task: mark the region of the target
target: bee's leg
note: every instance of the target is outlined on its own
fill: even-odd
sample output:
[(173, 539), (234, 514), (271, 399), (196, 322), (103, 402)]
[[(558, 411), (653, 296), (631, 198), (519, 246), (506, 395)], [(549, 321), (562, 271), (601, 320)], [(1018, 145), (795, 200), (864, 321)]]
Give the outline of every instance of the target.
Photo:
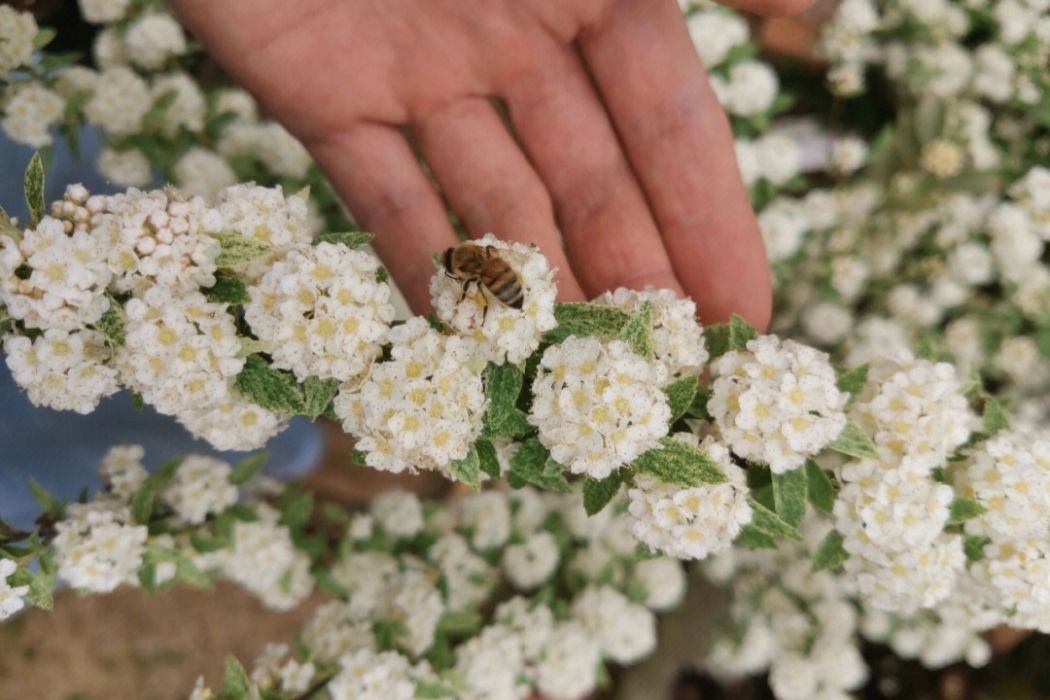
[(457, 303), (462, 303), (466, 296), (471, 280), (461, 280), (461, 294), (459, 299)]

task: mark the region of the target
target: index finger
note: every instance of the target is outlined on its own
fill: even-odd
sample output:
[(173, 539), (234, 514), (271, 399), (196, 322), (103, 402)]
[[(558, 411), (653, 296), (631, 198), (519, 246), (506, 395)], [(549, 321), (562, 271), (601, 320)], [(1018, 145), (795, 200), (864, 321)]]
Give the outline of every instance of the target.
[(602, 23), (582, 33), (579, 43), (654, 213), (669, 251), (677, 278), (696, 301), (703, 322), (719, 322), (737, 312), (762, 329), (767, 325), (771, 310), (770, 274), (759, 229), (737, 166), (729, 123), (710, 85), (675, 0), (619, 0)]

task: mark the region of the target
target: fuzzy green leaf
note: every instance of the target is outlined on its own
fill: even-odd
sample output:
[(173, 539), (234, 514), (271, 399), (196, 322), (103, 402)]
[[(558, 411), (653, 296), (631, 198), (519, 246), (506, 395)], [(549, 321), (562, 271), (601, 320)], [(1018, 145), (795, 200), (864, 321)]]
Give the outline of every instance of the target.
[(237, 390), (248, 399), (262, 407), (278, 413), (298, 415), (305, 413), (306, 407), (302, 391), (291, 374), (273, 369), (259, 354), (249, 356), (235, 383)]
[(699, 376), (691, 375), (682, 378), (663, 388), (667, 398), (672, 413), (670, 423), (672, 425), (684, 416), (691, 409), (699, 388)]
[(30, 227), (35, 227), (46, 214), (46, 206), (44, 196), (44, 188), (45, 184), (43, 160), (39, 152), (35, 152), (30, 160), (24, 174), (24, 194), (30, 216), (29, 221)]
[(246, 284), (234, 273), (228, 269), (220, 269), (215, 272), (215, 282), (213, 286), (200, 290), (210, 302), (234, 305), (246, 304), (251, 300)]
[(136, 522), (142, 524), (148, 524), (153, 512), (156, 498), (169, 485), (181, 463), (181, 458), (176, 458), (165, 463), (150, 475), (131, 499), (131, 511)]
[(647, 359), (652, 359), (654, 354), (654, 344), (652, 322), (652, 304), (647, 299), (633, 316), (624, 324), (619, 333), (619, 338), (627, 343), (635, 353)]
[(232, 231), (226, 231), (209, 234), (214, 238), (218, 240), (221, 247), (221, 251), (215, 262), (217, 266), (233, 268), (245, 265), (271, 252), (272, 246), (255, 239)]
[(993, 435), (1001, 430), (1010, 428), (1006, 409), (1002, 401), (993, 396), (987, 395), (984, 400), (983, 416), (984, 432), (989, 435)]
[(472, 611), (457, 611), (449, 610), (442, 614), (438, 622), (438, 628), (442, 633), (454, 637), (468, 637), (473, 636), (480, 630), (485, 622), (479, 613)]
[(456, 692), (454, 689), (438, 682), (415, 678), (411, 679), (415, 687), (415, 693), (414, 697), (418, 700), (437, 700), (454, 696)]
[(18, 226), (15, 224), (4, 209), (0, 206), (0, 236), (6, 236), (12, 238), (17, 241), (21, 241), (22, 237), (22, 233)]
[(815, 572), (826, 570), (837, 570), (849, 557), (849, 553), (843, 548), (843, 538), (837, 530), (831, 530), (822, 541), (815, 552), (811, 570)]
[(500, 365), (490, 363), (485, 372), (485, 389), (489, 404), (485, 414), (483, 434), (486, 437), (511, 437), (530, 431), (531, 427), (525, 415), (516, 405), (523, 386), (524, 376), (522, 370), (513, 364), (507, 363)]
[(313, 493), (304, 491), (293, 496), (285, 503), (281, 511), (280, 522), (292, 530), (298, 530), (305, 526), (309, 521), (313, 511)]
[(513, 488), (520, 488), (528, 484), (547, 490), (565, 493), (571, 492), (571, 488), (564, 474), (564, 467), (552, 459), (548, 451), (537, 438), (533, 437), (523, 442), (511, 460), (511, 467), (507, 475), (509, 485)]
[(237, 659), (231, 655), (227, 657), (225, 667), (225, 695), (232, 700), (248, 700), (251, 696), (251, 685), (245, 670)]
[(878, 454), (870, 437), (850, 418), (842, 431), (836, 439), (828, 445), (829, 448), (842, 454), (863, 459), (878, 459)]
[(38, 482), (34, 478), (29, 477), (28, 482), (33, 498), (36, 500), (41, 509), (42, 514), (49, 519), (54, 520), (59, 520), (63, 517), (65, 506), (63, 502), (57, 498)]
[(869, 365), (865, 364), (855, 368), (836, 367), (837, 385), (838, 389), (850, 395), (849, 405), (856, 401), (858, 397), (865, 387), (869, 370)]
[(558, 325), (544, 336), (544, 341), (550, 343), (558, 343), (571, 336), (583, 337), (590, 336), (617, 336), (630, 319), (629, 315), (614, 307), (580, 302), (558, 303), (555, 308), (555, 315)]
[(950, 505), (949, 517), (946, 525), (958, 525), (964, 522), (987, 512), (986, 508), (975, 500), (967, 498), (956, 497)]
[(813, 460), (807, 460), (805, 464), (807, 498), (817, 511), (827, 515), (832, 513), (836, 493), (835, 486), (825, 471)]
[(705, 344), (712, 360), (730, 351), (743, 351), (747, 349), (747, 342), (757, 337), (757, 331), (743, 318), (734, 314), (728, 323), (706, 326), (704, 330)]
[(314, 376), (306, 378), (303, 382), (302, 387), (304, 401), (304, 408), (303, 415), (313, 420), (326, 412), (338, 392), (340, 384), (337, 379), (323, 379)]
[(586, 513), (591, 517), (604, 509), (615, 497), (620, 490), (624, 477), (623, 470), (617, 470), (602, 480), (588, 479), (583, 483), (583, 500)]
[(408, 635), (408, 630), (404, 621), (396, 619), (381, 619), (373, 621), (373, 633), (375, 637), (377, 647), (379, 651), (392, 651), (397, 649), (400, 639)]
[(7, 579), (8, 584), (16, 587), (25, 586), (29, 589), (25, 598), (33, 606), (46, 610), (52, 610), (54, 603), (53, 596), (55, 584), (55, 577), (53, 567), (50, 558), (54, 555), (50, 553), (44, 556), (49, 557), (49, 565), (46, 568), (41, 560), (41, 566), (39, 571), (32, 571), (24, 567), (18, 567)]
[(633, 465), (636, 471), (652, 475), (667, 484), (685, 487), (693, 487), (708, 484), (723, 483), (728, 479), (713, 459), (702, 450), (669, 438), (662, 438), (661, 447), (649, 450), (636, 459)]
[(766, 534), (775, 539), (785, 538), (798, 541), (802, 538), (796, 527), (785, 521), (775, 513), (753, 499), (749, 499), (749, 504), (752, 509), (752, 520), (748, 527), (752, 527)]
[(475, 448), (479, 458), (479, 465), (480, 471), (494, 479), (499, 479), (501, 474), (501, 470), (495, 446), (489, 439), (481, 438), (476, 441)]
[(737, 545), (750, 549), (775, 549), (777, 545), (776, 539), (766, 533), (750, 525), (743, 527), (734, 542)]
[(990, 538), (984, 536), (970, 535), (965, 535), (963, 539), (963, 546), (966, 557), (969, 562), (976, 562), (985, 559), (984, 547), (991, 542)]
[(360, 231), (354, 231), (350, 232), (328, 232), (317, 234), (313, 240), (313, 246), (322, 243), (341, 244), (347, 246), (348, 248), (355, 249), (370, 243), (374, 236), (373, 234)]
[(265, 451), (260, 451), (244, 458), (237, 463), (232, 467), (229, 479), (232, 484), (236, 485), (240, 485), (245, 483), (263, 467), (269, 458), (269, 453)]
[(122, 347), (125, 343), (125, 318), (123, 308), (117, 299), (110, 294), (106, 294), (110, 305), (95, 325), (96, 330), (104, 336), (108, 344), (112, 347)]
[(33, 38), (33, 50), (36, 51), (42, 49), (52, 42), (57, 35), (57, 33), (55, 29), (48, 27), (41, 27), (37, 32)]
[(458, 460), (451, 460), (448, 465), (448, 471), (455, 479), (469, 486), (476, 491), (480, 490), (480, 458), (476, 447), (472, 446), (464, 459)]
[(772, 473), (772, 483), (775, 507), (776, 512), (783, 521), (797, 528), (801, 523), (805, 514), (807, 490), (807, 477), (805, 468), (800, 467), (781, 474)]

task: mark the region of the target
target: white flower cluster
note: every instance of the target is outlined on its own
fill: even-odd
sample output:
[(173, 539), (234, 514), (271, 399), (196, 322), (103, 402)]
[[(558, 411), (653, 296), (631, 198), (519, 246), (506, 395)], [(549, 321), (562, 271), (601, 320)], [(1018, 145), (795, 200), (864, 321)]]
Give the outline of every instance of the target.
[[(638, 474), (634, 487), (628, 490), (632, 532), (640, 542), (667, 555), (683, 559), (702, 559), (722, 552), (729, 548), (743, 526), (750, 522), (752, 516), (745, 472), (732, 461), (727, 448), (708, 435), (699, 446), (721, 469), (728, 479), (725, 483), (687, 488), (679, 488), (665, 484), (648, 475)], [(696, 442), (695, 436), (684, 434), (687, 441)]]
[[(241, 184), (221, 191), (212, 206), (200, 197), (188, 197), (173, 189), (95, 196), (75, 184), (37, 225), (17, 235), (0, 235), (0, 304), (21, 327), (44, 331), (34, 337), (12, 334), (3, 339), (8, 366), (35, 404), (87, 412), (122, 385), (138, 393), (159, 412), (177, 417), (189, 430), (221, 449), (250, 449), (260, 446), (286, 425), (286, 417), (251, 402), (234, 387), (245, 364), (244, 339), (231, 302), (208, 300), (220, 264), (233, 266), (251, 283), (245, 317), (259, 338), (251, 338), (254, 350), (270, 353), (277, 368), (290, 368), (300, 376), (350, 380), (364, 373), (378, 354), (394, 310), (388, 303), (390, 288), (377, 280), (378, 263), (371, 256), (331, 242), (313, 246), (306, 205), (301, 197), (285, 197), (281, 190)], [(246, 247), (255, 258), (237, 258)]]
[(539, 439), (551, 452), (554, 459), (576, 473), (600, 479), (658, 445), (659, 439), (667, 434), (670, 410), (661, 386), (668, 381), (668, 369), (661, 363), (653, 363), (634, 353), (626, 342), (619, 340), (604, 341), (593, 337), (571, 337), (559, 344), (553, 345), (544, 352), (532, 389), (534, 400), (528, 421), (539, 428)]
[(26, 604), (25, 599), (29, 592), (29, 585), (14, 586), (7, 580), (18, 568), (17, 564), (13, 559), (0, 558), (0, 621), (7, 619), (24, 608)]
[(302, 603), (313, 589), (313, 579), (310, 573), (310, 560), (308, 555), (294, 545), (289, 530), (278, 522), (280, 513), (262, 504), (255, 509), (259, 519), (254, 521), (237, 521), (233, 527), (232, 545), (228, 552), (222, 549), (220, 559), (222, 573), (254, 594), (267, 606), (275, 610), (290, 610)]
[(327, 685), (328, 695), (334, 700), (411, 700), (416, 697), (412, 666), (406, 658), (394, 652), (377, 652), (367, 649), (360, 649), (339, 659), (339, 671)]
[(37, 83), (27, 83), (13, 93), (4, 108), (4, 116), (0, 126), (12, 140), (37, 148), (41, 148), (50, 145), (53, 140), (49, 130), (62, 118), (66, 103), (59, 94)]
[(9, 5), (0, 5), (0, 78), (5, 79), (16, 69), (29, 63), (33, 53), (33, 42), (39, 30), (34, 16), (29, 12), (21, 12)]
[(846, 425), (845, 407), (849, 395), (837, 389), (835, 373), (826, 354), (790, 341), (782, 341), (775, 336), (763, 336), (747, 342), (747, 351), (729, 351), (712, 364), (714, 379), (708, 408), (729, 448), (742, 457), (767, 464), (778, 474), (800, 467), (807, 457), (817, 454), (836, 438)]
[(856, 639), (857, 613), (839, 579), (828, 571), (812, 572), (810, 555), (827, 529), (815, 520), (804, 525), (805, 543), (782, 545), (779, 550), (731, 551), (706, 562), (704, 571), (715, 583), (731, 583), (729, 612), (740, 634), (727, 634), (716, 641), (706, 661), (707, 668), (717, 676), (751, 675), (768, 672), (770, 686), (778, 700), (807, 700), (811, 698), (847, 698), (867, 681), (868, 671)]
[(965, 561), (961, 537), (943, 533), (954, 494), (952, 486), (934, 481), (932, 474), (968, 438), (971, 415), (951, 366), (903, 356), (875, 363), (869, 373), (869, 383), (852, 410), (858, 421), (872, 435), (880, 459), (849, 462), (837, 471), (844, 485), (834, 505), (836, 527), (842, 535), (844, 549), (852, 555), (844, 565), (862, 600), (878, 609), (906, 614), (932, 607), (948, 596)]
[(390, 330), (391, 359), (374, 365), (366, 378), (356, 385), (351, 383), (343, 386), (335, 400), (335, 410), (346, 431), (359, 437), (358, 448), (365, 451), (367, 464), (378, 469), (397, 472), (420, 469), (446, 469), (451, 461), (464, 459), (480, 432), (486, 403), (481, 370), (474, 358), (472, 344), (460, 337), (443, 335), (429, 326), (425, 319), (417, 317)]
[(464, 281), (455, 277), (453, 272), (435, 274), (430, 281), (431, 302), (437, 316), (457, 333), (477, 341), (479, 355), (498, 364), (505, 362), (520, 363), (529, 357), (539, 346), (542, 335), (555, 327), (554, 308), (557, 290), (554, 281), (554, 274), (545, 257), (533, 246), (501, 241), (490, 233), (471, 243), (479, 250), (478, 254), (494, 256), (509, 265), (522, 289), (523, 297), (520, 310), (500, 302), (484, 285), (484, 280)]
[(190, 524), (202, 524), (209, 515), (218, 514), (238, 501), (238, 488), (230, 481), (231, 469), (229, 464), (216, 458), (198, 455), (191, 455), (182, 460), (172, 481), (161, 494), (161, 500), (175, 511), (178, 518)]
[(137, 585), (137, 571), (141, 564), (148, 533), (146, 526), (134, 524), (129, 508), (118, 501), (105, 499), (83, 504), (76, 503), (68, 506), (65, 518), (55, 524), (56, 535), (53, 542), (58, 575), (76, 589), (99, 593), (108, 592), (123, 584)]
[(698, 322), (696, 306), (694, 300), (679, 298), (672, 290), (647, 287), (643, 292), (621, 288), (601, 295), (594, 299), (594, 303), (616, 307), (630, 315), (637, 313), (646, 301), (652, 305), (653, 339), (654, 359), (666, 366), (670, 378), (701, 373), (708, 358), (702, 327)]
[[(577, 494), (542, 494), (526, 487), (514, 492), (488, 491), (467, 497), (461, 504), (426, 509), (407, 492), (387, 492), (374, 501), (368, 514), (352, 521), (347, 549), (331, 570), (332, 577), (347, 593), (347, 598), (323, 604), (303, 630), (302, 639), (315, 665), (335, 664), (340, 678), (350, 659), (369, 661), (383, 671), (355, 673), (354, 697), (388, 697), (367, 692), (391, 692), (412, 680), (449, 685), (457, 698), (524, 700), (536, 692), (553, 699), (572, 700), (594, 691), (602, 659), (632, 665), (655, 648), (655, 611), (674, 607), (684, 594), (685, 576), (678, 562), (664, 557), (639, 561), (622, 516), (611, 508), (591, 520), (584, 514)], [(486, 610), (487, 624), (454, 647), (454, 663), (445, 669), (414, 660), (427, 656), (433, 645), (441, 643), (440, 620)], [(492, 597), (505, 589), (504, 581), (521, 591), (543, 586), (556, 599), (517, 597), (504, 600)], [(561, 592), (561, 586), (544, 584), (555, 570), (570, 570), (581, 589)], [(259, 677), (275, 678), (282, 657), (265, 662)], [(632, 602), (625, 593), (641, 586), (647, 603)], [(388, 633), (396, 650), (374, 655)], [(551, 606), (557, 599), (568, 604), (565, 616), (556, 617)], [(484, 560), (502, 561), (502, 576)]]
[(353, 383), (367, 373), (373, 362), (381, 353), (394, 313), (390, 300), (390, 286), (377, 280), (378, 262), (373, 255), (338, 244), (322, 243), (289, 252), (283, 259), (275, 263), (249, 291), (252, 300), (245, 306), (245, 318), (256, 336), (272, 350), (273, 366), (292, 371), (300, 380), (313, 376)]

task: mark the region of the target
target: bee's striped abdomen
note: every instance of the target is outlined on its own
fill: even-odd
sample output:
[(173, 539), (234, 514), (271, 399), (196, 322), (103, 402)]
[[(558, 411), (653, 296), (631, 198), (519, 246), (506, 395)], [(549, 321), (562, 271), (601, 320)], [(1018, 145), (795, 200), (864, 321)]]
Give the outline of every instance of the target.
[(524, 295), (518, 276), (509, 265), (503, 264), (501, 269), (486, 285), (490, 292), (498, 299), (511, 308), (521, 309)]

